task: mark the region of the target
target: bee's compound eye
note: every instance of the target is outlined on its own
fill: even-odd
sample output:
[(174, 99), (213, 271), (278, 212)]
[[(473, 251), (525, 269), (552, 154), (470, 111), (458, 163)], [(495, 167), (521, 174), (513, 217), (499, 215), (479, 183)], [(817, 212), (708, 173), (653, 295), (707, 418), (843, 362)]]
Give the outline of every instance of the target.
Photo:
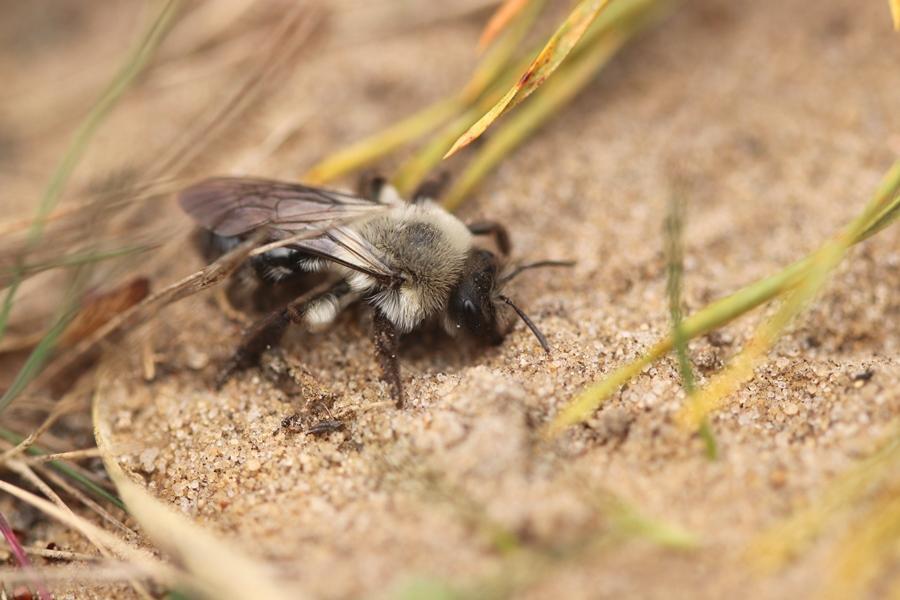
[(470, 314), (475, 314), (477, 311), (476, 307), (473, 302), (468, 299), (464, 301), (463, 306), (464, 311)]

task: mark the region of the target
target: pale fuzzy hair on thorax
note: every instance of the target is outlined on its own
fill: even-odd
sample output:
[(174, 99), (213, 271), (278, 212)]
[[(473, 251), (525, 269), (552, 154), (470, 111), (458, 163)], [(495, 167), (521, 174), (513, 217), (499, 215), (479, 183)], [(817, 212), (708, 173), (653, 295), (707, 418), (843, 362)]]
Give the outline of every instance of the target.
[(398, 290), (381, 290), (372, 298), (373, 302), (400, 331), (410, 331), (426, 319), (445, 308), (451, 290), (458, 282), (472, 243), (472, 235), (465, 224), (430, 200), (419, 203), (399, 206), (383, 216), (364, 223), (358, 231), (383, 254), (385, 262), (405, 277), (406, 281)]

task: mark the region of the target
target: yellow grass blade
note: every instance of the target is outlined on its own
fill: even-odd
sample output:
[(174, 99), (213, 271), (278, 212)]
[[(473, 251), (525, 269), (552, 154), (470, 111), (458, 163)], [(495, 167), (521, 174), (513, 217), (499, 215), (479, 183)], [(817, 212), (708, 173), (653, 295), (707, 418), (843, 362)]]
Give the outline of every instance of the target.
[(896, 31), (900, 31), (900, 0), (889, 0), (890, 7), (892, 15), (894, 27)]
[(791, 321), (804, 309), (825, 283), (829, 274), (844, 256), (847, 246), (840, 243), (831, 243), (818, 252), (812, 266), (801, 285), (791, 293), (784, 303), (771, 319), (763, 323), (757, 330), (746, 348), (737, 355), (729, 366), (714, 376), (709, 384), (692, 396), (687, 404), (676, 416), (676, 421), (685, 429), (696, 430), (712, 411), (720, 407), (729, 395), (733, 393), (742, 384), (752, 378), (756, 366), (765, 356)]
[(303, 181), (311, 185), (321, 185), (372, 163), (381, 157), (388, 154), (409, 142), (427, 133), (457, 113), (461, 106), (458, 98), (449, 98), (434, 104), (376, 134), (345, 147), (316, 164), (302, 177)]
[(855, 525), (850, 532), (836, 547), (831, 563), (830, 575), (822, 586), (822, 598), (838, 600), (844, 598), (862, 598), (874, 581), (897, 558), (900, 535), (900, 497), (893, 488), (884, 491), (875, 503)]
[(481, 34), (478, 44), (479, 51), (482, 51), (490, 45), (496, 37), (510, 22), (527, 4), (529, 0), (504, 0), (492, 16)]
[(242, 600), (248, 598), (265, 598), (275, 600), (301, 599), (306, 595), (277, 578), (268, 566), (247, 555), (225, 539), (198, 525), (159, 500), (129, 478), (118, 463), (111, 449), (109, 424), (102, 414), (101, 407), (103, 396), (111, 391), (105, 384), (101, 373), (94, 398), (93, 413), (95, 436), (106, 469), (126, 504), (130, 513), (141, 526), (148, 537), (161, 549), (173, 557), (202, 584), (202, 592), (211, 598)]
[(521, 43), (534, 24), (544, 5), (545, 0), (530, 0), (523, 11), (516, 15), (507, 28), (501, 39), (496, 45), (484, 58), (478, 66), (469, 81), (460, 93), (460, 98), (465, 105), (469, 106), (483, 96), (486, 91), (505, 73), (513, 56), (519, 53)]
[(619, 0), (591, 29), (571, 58), (547, 84), (543, 86), (533, 100), (505, 122), (481, 148), (444, 197), (443, 204), (449, 210), (455, 210), (476, 186), (496, 165), (571, 99), (592, 80), (597, 71), (604, 65), (639, 31), (655, 21), (672, 4), (666, 0)]
[(786, 299), (774, 316), (760, 326), (746, 348), (736, 356), (728, 367), (714, 377), (706, 387), (691, 397), (689, 402), (676, 416), (676, 420), (684, 428), (694, 430), (705, 421), (709, 413), (721, 406), (729, 396), (743, 383), (752, 378), (755, 366), (762, 360), (789, 324), (812, 300), (826, 282), (831, 272), (840, 262), (849, 248), (877, 223), (895, 214), (898, 206), (897, 187), (898, 170), (896, 164), (876, 195), (859, 217), (853, 220), (835, 240), (825, 244), (813, 255), (811, 265), (802, 282)]
[[(807, 282), (817, 258), (821, 261), (820, 266), (827, 262), (825, 255), (816, 257), (821, 250), (790, 265), (777, 274), (751, 284), (729, 296), (711, 304), (683, 321), (684, 336), (689, 339), (702, 335), (725, 324), (770, 300)], [(547, 436), (554, 436), (569, 426), (584, 421), (612, 394), (623, 385), (635, 377), (647, 366), (668, 353), (673, 347), (671, 336), (656, 342), (644, 355), (617, 369), (601, 381), (590, 386), (577, 395), (558, 415), (543, 433)], [(889, 171), (874, 198), (860, 216), (851, 223), (842, 234), (852, 245), (866, 239), (875, 232), (888, 226), (900, 217), (900, 160)], [(764, 329), (760, 335), (764, 337), (769, 334)]]
[(611, 0), (581, 0), (522, 75), (518, 82), (478, 121), (460, 137), (446, 154), (445, 158), (450, 156), (476, 139), (498, 118), (505, 112), (526, 98), (546, 81), (549, 76), (558, 68), (584, 34), (588, 27)]
[(654, 346), (645, 354), (637, 359), (618, 368), (599, 382), (588, 387), (567, 404), (546, 429), (544, 433), (544, 437), (554, 437), (569, 426), (585, 421), (600, 405), (604, 401), (617, 390), (638, 375), (649, 365), (660, 357), (665, 355), (672, 347), (671, 339), (665, 339)]
[(327, 157), (312, 167), (302, 178), (305, 183), (320, 185), (372, 163), (378, 159), (425, 135), (465, 109), (479, 98), (503, 71), (522, 39), (531, 27), (544, 1), (533, 0), (528, 8), (517, 16), (500, 41), (482, 60), (462, 90), (452, 97), (442, 100), (375, 134), (350, 145)]
[(416, 153), (399, 167), (391, 181), (401, 196), (408, 197), (421, 183), (441, 160), (454, 141), (499, 99), (504, 90), (513, 82), (516, 72), (525, 66), (527, 62), (521, 62), (506, 70), (494, 84), (474, 105), (445, 125)]
[(748, 555), (754, 567), (763, 573), (768, 573), (781, 567), (809, 546), (820, 533), (828, 521), (844, 510), (851, 510), (860, 504), (862, 498), (881, 486), (895, 473), (900, 462), (900, 426), (895, 425), (878, 451), (835, 479), (813, 504), (795, 513), (789, 518), (766, 531), (754, 539), (748, 548)]

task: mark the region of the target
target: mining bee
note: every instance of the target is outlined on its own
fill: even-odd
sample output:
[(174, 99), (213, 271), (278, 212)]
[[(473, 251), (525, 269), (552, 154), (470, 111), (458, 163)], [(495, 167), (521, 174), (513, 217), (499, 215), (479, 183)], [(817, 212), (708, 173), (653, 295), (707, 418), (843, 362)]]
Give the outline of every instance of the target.
[[(542, 261), (504, 270), (510, 249), (509, 234), (500, 223), (489, 221), (466, 224), (423, 193), (414, 195), (412, 202), (403, 201), (395, 190), (381, 179), (370, 179), (364, 192), (355, 194), (266, 179), (220, 177), (204, 180), (180, 192), (179, 204), (207, 234), (209, 243), (222, 253), (254, 235), (263, 235), (262, 245), (252, 252), (251, 264), (261, 278), (272, 283), (315, 270), (328, 272), (337, 279), (318, 293), (304, 295), (252, 325), (219, 377), (220, 385), (235, 371), (253, 366), (267, 348), (278, 343), (289, 323), (302, 324), (314, 331), (326, 327), (347, 306), (360, 300), (374, 308), (374, 342), (383, 377), (397, 405), (402, 406), (403, 396), (398, 360), (399, 337), (428, 321), (439, 321), (452, 337), (461, 332), (487, 344), (500, 344), (507, 333), (500, 310), (508, 305), (527, 326), (548, 353), (548, 341), (528, 316), (501, 291), (506, 283), (526, 269), (547, 266), (571, 266), (569, 261)], [(492, 236), (500, 255), (475, 245), (475, 236)]]

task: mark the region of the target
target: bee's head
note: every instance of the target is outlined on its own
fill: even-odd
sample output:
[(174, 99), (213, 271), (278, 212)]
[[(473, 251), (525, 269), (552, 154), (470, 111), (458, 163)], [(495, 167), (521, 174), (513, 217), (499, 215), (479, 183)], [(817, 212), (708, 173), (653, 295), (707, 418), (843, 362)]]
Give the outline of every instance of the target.
[(449, 326), (462, 330), (467, 334), (486, 343), (497, 345), (503, 341), (504, 334), (501, 330), (495, 298), (497, 293), (499, 264), (496, 256), (488, 250), (476, 249), (469, 253), (459, 282), (451, 291), (448, 304)]
[(500, 277), (499, 261), (492, 252), (482, 249), (474, 249), (469, 253), (460, 281), (450, 294), (448, 305), (449, 326), (461, 329), (467, 334), (488, 344), (496, 345), (502, 343), (506, 332), (502, 330), (498, 307), (502, 303), (508, 304), (525, 323), (536, 337), (545, 351), (549, 352), (549, 346), (543, 334), (523, 311), (501, 292), (502, 287), (511, 279), (526, 269), (543, 266), (572, 266), (570, 262), (546, 261), (521, 266)]

